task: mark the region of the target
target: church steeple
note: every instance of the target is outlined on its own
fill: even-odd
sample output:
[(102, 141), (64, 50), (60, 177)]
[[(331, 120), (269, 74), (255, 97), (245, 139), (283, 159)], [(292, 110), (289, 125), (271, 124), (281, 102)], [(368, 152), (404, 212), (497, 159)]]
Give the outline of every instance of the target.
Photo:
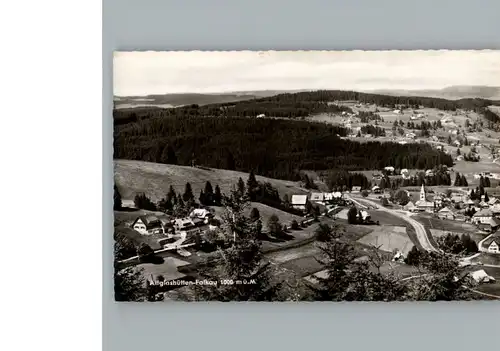
[(426, 201), (426, 195), (424, 185), (423, 183), (421, 188), (420, 195), (420, 201)]

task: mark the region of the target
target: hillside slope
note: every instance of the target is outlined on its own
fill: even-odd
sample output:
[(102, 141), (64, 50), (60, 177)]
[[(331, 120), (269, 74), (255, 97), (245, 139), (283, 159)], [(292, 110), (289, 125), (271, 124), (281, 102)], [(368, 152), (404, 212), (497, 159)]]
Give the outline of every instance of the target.
[[(164, 198), (171, 184), (177, 193), (184, 192), (185, 182), (190, 182), (196, 199), (199, 196), (200, 190), (204, 189), (206, 181), (210, 181), (213, 187), (219, 185), (223, 193), (228, 192), (240, 176), (246, 184), (248, 177), (248, 173), (220, 169), (202, 168), (154, 163), (141, 161), (125, 160), (114, 160), (114, 175), (115, 181), (123, 199), (132, 200), (137, 193), (143, 192), (150, 197), (154, 202)], [(258, 182), (268, 182), (279, 191), (281, 198), (286, 194), (304, 194), (308, 192), (295, 182), (280, 180), (257, 176)]]

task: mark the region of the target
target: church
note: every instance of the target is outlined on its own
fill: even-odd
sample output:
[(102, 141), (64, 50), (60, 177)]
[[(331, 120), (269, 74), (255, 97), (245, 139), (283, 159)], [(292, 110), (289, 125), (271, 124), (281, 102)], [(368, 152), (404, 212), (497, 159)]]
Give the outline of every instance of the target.
[(435, 208), (434, 202), (427, 201), (427, 196), (426, 194), (424, 185), (422, 183), (419, 199), (415, 204), (416, 207), (421, 211), (430, 212), (428, 213), (433, 213)]

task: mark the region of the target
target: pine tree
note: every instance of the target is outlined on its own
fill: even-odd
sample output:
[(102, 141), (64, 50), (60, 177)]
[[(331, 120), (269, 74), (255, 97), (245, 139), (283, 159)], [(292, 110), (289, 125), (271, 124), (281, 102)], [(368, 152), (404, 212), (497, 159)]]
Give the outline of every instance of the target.
[(489, 201), (489, 197), (486, 191), (484, 195), (484, 197), (485, 195), (484, 200), (487, 204)]
[(253, 207), (250, 213), (250, 220), (253, 222), (259, 219), (260, 218), (260, 214), (257, 208)]
[(247, 182), (246, 191), (247, 189), (247, 195), (250, 200), (251, 201), (255, 201), (257, 192), (259, 187), (259, 183), (257, 181), (253, 170), (252, 170), (249, 175)]
[(483, 187), (485, 186), (484, 182), (485, 183), (483, 176), (480, 176), (479, 186), (482, 187)]
[(203, 191), (203, 190), (200, 191), (199, 200), (200, 204), (205, 205), (207, 205), (206, 201), (206, 197)]
[(490, 177), (489, 179), (489, 177), (485, 177), (484, 183), (484, 187), (491, 187)]
[(204, 193), (205, 197), (205, 201), (206, 205), (213, 205), (214, 199), (214, 195), (212, 186), (210, 182), (208, 180), (205, 185)]
[(237, 188), (238, 193), (240, 196), (244, 196), (245, 194), (245, 184), (241, 177), (238, 179)]
[(461, 182), (461, 186), (468, 186), (468, 183), (466, 178), (465, 175), (462, 175)]
[(225, 284), (214, 286), (194, 286), (198, 300), (217, 301), (274, 301), (279, 299), (281, 284), (272, 282), (271, 265), (265, 262), (259, 238), (259, 220), (253, 223), (243, 214), (248, 202), (242, 202), (238, 194), (232, 192), (231, 197), (224, 197), (225, 214), (223, 218), (226, 237), (234, 237), (229, 247), (219, 249), (219, 255), (213, 259), (213, 266), (200, 272), (201, 277), (211, 281), (234, 281), (246, 282), (246, 284)]
[(454, 186), (462, 186), (462, 180), (461, 176), (459, 172), (456, 173), (455, 183), (454, 181)]
[(167, 201), (168, 201), (173, 205), (175, 205), (177, 202), (177, 197), (174, 189), (172, 185), (171, 185), (167, 194)]
[(192, 190), (191, 184), (188, 181), (185, 186), (185, 190), (183, 195), (182, 198), (186, 203), (193, 202), (194, 202), (194, 196)]
[(214, 198), (214, 204), (217, 206), (221, 206), (222, 202), (222, 196), (221, 191), (219, 185), (216, 185), (215, 189)]

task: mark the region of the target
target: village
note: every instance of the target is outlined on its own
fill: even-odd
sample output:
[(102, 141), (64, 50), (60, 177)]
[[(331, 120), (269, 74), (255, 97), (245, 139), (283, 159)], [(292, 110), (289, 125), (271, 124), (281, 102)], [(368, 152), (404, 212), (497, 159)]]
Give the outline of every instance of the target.
[[(373, 172), (368, 186), (339, 187), (334, 191), (323, 191), (313, 190), (291, 195), (288, 207), (290, 221), (283, 220), (283, 208), (273, 210), (279, 214), (280, 232), (287, 239), (280, 243), (264, 243), (270, 253), (281, 249), (285, 255), (287, 248), (310, 243), (319, 224), (340, 224), (362, 233), (356, 236), (357, 242), (370, 246), (385, 242), (380, 249), (388, 254), (392, 262), (404, 264), (413, 246), (436, 247), (426, 242), (433, 242), (446, 235), (472, 235), (476, 242), (477, 249), (472, 256), (466, 257), (464, 264), (476, 267), (470, 272), (479, 285), (497, 281), (494, 276), (485, 272), (483, 265), (496, 267), (500, 257), (500, 200), (488, 177), (483, 175), (479, 177), (480, 186), (473, 188), (458, 186), (416, 186), (394, 187), (400, 181), (418, 182), (426, 177), (432, 177), (437, 170), (429, 170), (416, 174), (389, 166), (380, 171)], [(128, 212), (126, 227), (145, 240), (137, 255), (121, 260), (122, 265), (138, 264), (146, 268), (148, 281), (153, 285), (159, 278), (168, 280), (185, 279), (190, 276), (188, 267), (209, 257), (225, 214), (217, 207), (197, 204), (191, 211), (180, 217), (160, 212), (148, 212), (133, 216), (134, 212)], [(408, 238), (403, 234), (408, 230), (403, 226), (394, 226), (391, 219), (388, 223), (386, 217), (378, 218), (383, 211), (395, 218), (402, 218), (402, 222), (414, 226), (417, 233), (416, 237)], [(143, 258), (153, 254), (166, 257), (169, 267), (167, 271)], [(268, 225), (270, 216), (266, 214), (262, 231), (267, 238), (280, 239)], [(133, 200), (122, 200), (122, 207), (138, 210)], [(418, 222), (425, 229), (419, 234)], [(312, 275), (305, 277), (310, 280), (316, 273), (311, 269)]]

